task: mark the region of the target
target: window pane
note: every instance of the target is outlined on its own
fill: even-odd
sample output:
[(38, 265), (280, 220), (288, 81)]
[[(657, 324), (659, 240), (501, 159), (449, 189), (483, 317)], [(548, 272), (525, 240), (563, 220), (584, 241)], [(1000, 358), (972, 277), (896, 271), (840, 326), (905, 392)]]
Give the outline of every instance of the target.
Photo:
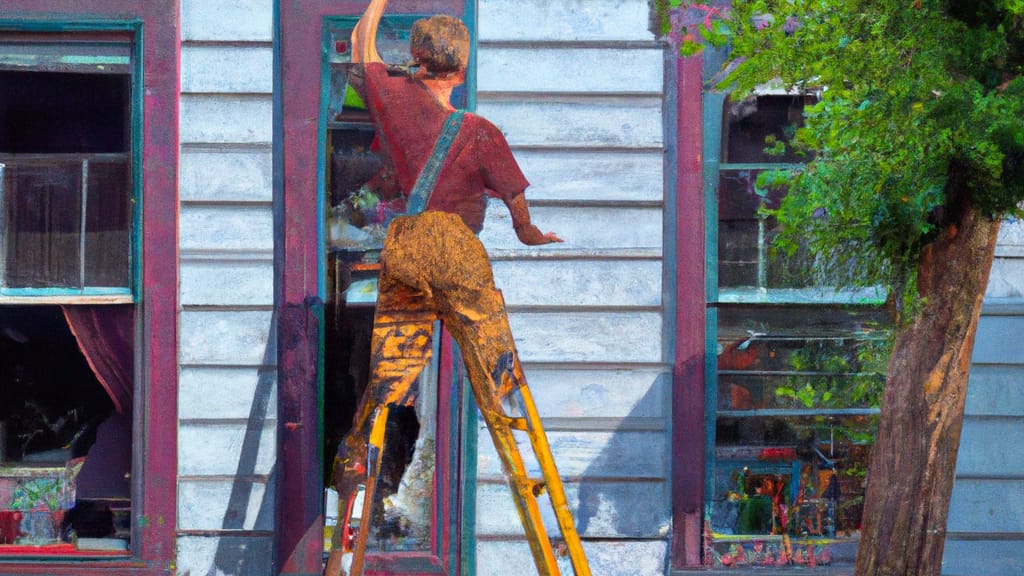
[(715, 453), (710, 484), (712, 547), (720, 559), (740, 555), (747, 564), (771, 564), (785, 551), (784, 538), (791, 540), (793, 554), (818, 555), (815, 562), (851, 560), (856, 551), (856, 539), (864, 493), (864, 478), (875, 434), (889, 348), (887, 316), (883, 309), (862, 307), (737, 305), (718, 308), (718, 363)]
[(90, 161), (88, 165), (88, 185), (84, 251), (84, 265), (85, 285), (91, 287), (129, 287), (129, 255), (131, 220), (131, 206), (129, 200), (130, 179), (127, 161)]
[(797, 130), (803, 123), (802, 113), (805, 103), (811, 97), (782, 95), (762, 95), (751, 97), (742, 101), (729, 103), (725, 120), (726, 128), (722, 143), (724, 163), (783, 163), (804, 162), (808, 160), (807, 156), (798, 153), (792, 147), (786, 146), (783, 153), (770, 153), (766, 150), (783, 143), (790, 143)]
[(3, 225), (6, 257), (5, 283), (8, 288), (65, 287), (80, 287), (79, 259), (80, 247), (82, 168), (79, 162), (46, 162), (42, 163), (7, 164), (5, 168)]

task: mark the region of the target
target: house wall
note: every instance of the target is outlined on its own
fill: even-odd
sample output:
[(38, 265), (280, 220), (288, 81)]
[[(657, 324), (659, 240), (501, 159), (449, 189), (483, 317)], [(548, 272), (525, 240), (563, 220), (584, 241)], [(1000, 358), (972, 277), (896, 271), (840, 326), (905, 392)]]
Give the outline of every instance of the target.
[(1007, 576), (1020, 574), (1024, 566), (1024, 349), (1020, 345), (1020, 336), (1024, 331), (1024, 221), (1007, 222), (1002, 227), (979, 325), (966, 401), (965, 419), (957, 465), (957, 475), (950, 507), (943, 571), (944, 575)]
[[(517, 345), (551, 444), (594, 574), (639, 576), (665, 574), (670, 527), (669, 490), (670, 359), (665, 349), (668, 316), (663, 291), (665, 155), (664, 50), (649, 30), (649, 4), (643, 0), (597, 0), (554, 2), (546, 0), (479, 0), (478, 112), (501, 127), (531, 185), (527, 191), (533, 219), (543, 231), (556, 231), (566, 242), (531, 249), (517, 243), (505, 207), (492, 201), (481, 237), (492, 258), (496, 282), (504, 292)], [(476, 511), (477, 575), (519, 575), (533, 563), (490, 438), (481, 427)], [(546, 525), (556, 526), (550, 513)]]
[(179, 351), (178, 574), (271, 574), (276, 413), (273, 289), (272, 159), (273, 0), (182, 0), (180, 171), (180, 340)]

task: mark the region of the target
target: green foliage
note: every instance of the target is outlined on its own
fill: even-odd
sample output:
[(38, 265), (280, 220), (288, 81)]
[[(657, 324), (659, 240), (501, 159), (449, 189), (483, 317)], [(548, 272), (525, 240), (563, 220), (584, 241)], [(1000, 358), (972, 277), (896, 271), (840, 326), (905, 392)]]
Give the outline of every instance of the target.
[(790, 377), (787, 385), (776, 388), (775, 392), (778, 397), (792, 400), (797, 405), (806, 408), (844, 408), (852, 406), (879, 407), (883, 396), (886, 369), (892, 342), (887, 333), (882, 332), (869, 339), (833, 342), (817, 340), (794, 352), (789, 359), (791, 370), (797, 373), (816, 374), (812, 379), (802, 375)]
[[(784, 89), (817, 93), (820, 100), (805, 110), (806, 120), (791, 144), (817, 153), (804, 169), (789, 175), (790, 192), (778, 208), (769, 212), (781, 225), (777, 248), (791, 254), (805, 247), (814, 253), (828, 275), (843, 286), (890, 285), (903, 303), (915, 302), (915, 273), (921, 250), (944, 224), (954, 222), (965, 207), (977, 208), (993, 218), (1015, 213), (1024, 197), (1024, 41), (1024, 0), (993, 0), (974, 2), (947, 0), (754, 0), (733, 3), (732, 10), (715, 15), (731, 44), (731, 71), (720, 86), (739, 99), (767, 84)], [(767, 141), (768, 149), (778, 154), (786, 144)]]

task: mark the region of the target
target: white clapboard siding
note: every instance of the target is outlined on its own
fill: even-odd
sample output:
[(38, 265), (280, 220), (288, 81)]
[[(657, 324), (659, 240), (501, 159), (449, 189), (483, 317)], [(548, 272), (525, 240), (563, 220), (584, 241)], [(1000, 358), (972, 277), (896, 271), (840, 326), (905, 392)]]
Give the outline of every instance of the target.
[[(583, 538), (657, 538), (666, 536), (670, 526), (669, 508), (664, 503), (669, 496), (667, 483), (663, 481), (627, 480), (616, 481), (590, 480), (580, 483), (571, 480), (565, 483), (566, 496), (578, 528)], [(484, 539), (496, 536), (523, 537), (524, 533), (508, 486), (503, 482), (481, 482), (477, 489), (477, 534)], [(551, 536), (558, 535), (557, 523), (548, 499), (545, 494), (538, 499), (545, 526)]]
[(179, 420), (234, 420), (247, 419), (260, 412), (267, 421), (277, 418), (276, 386), (277, 376), (275, 367), (254, 367), (250, 366), (232, 367), (186, 366), (181, 368), (179, 376)]
[(195, 310), (185, 309), (180, 316), (180, 332), (179, 363), (188, 365), (260, 366), (271, 363), (277, 358), (273, 347), (274, 339), (270, 333), (272, 314), (271, 310), (246, 311), (224, 310)]
[(577, 202), (591, 200), (599, 200), (605, 202), (659, 202), (663, 200), (664, 181), (663, 172), (664, 156), (661, 150), (642, 151), (568, 150), (516, 150), (515, 157), (530, 184), (525, 195), (529, 201), (548, 201)]
[(1022, 558), (1024, 558), (1024, 543), (1020, 540), (958, 540), (947, 538), (945, 545), (941, 572), (945, 576), (976, 576), (980, 574), (987, 576), (1019, 576), (1022, 571)]
[[(608, 478), (624, 478), (653, 480), (657, 481), (667, 476), (669, 470), (668, 453), (668, 439), (660, 429), (651, 431), (565, 432), (548, 431), (547, 435), (560, 475), (564, 478), (585, 477), (589, 480)], [(478, 467), (480, 477), (499, 482), (504, 478), (498, 454), (491, 443), (481, 443), (479, 452)], [(540, 468), (534, 456), (527, 451), (524, 455), (524, 463), (529, 477), (540, 477)], [(637, 472), (636, 461), (645, 461), (644, 470)], [(486, 429), (482, 429), (480, 434), (486, 434)]]
[(183, 251), (194, 251), (198, 250), (243, 251), (271, 253), (273, 249), (273, 211), (270, 205), (204, 205), (187, 204), (182, 207), (180, 217), (180, 230), (179, 245)]
[(542, 419), (602, 419), (627, 418), (668, 419), (671, 414), (670, 394), (671, 380), (668, 374), (657, 368), (622, 368), (603, 370), (585, 367), (541, 366), (526, 364), (526, 371), (529, 384)]
[(990, 299), (999, 298), (1024, 298), (1024, 247), (1020, 248), (1019, 253), (1011, 257), (997, 256), (993, 261), (985, 296)]
[(273, 302), (274, 270), (273, 263), (270, 259), (245, 260), (232, 261), (216, 258), (208, 260), (187, 259), (180, 263), (180, 301), (183, 306), (249, 306), (256, 305), (271, 306)]
[(1008, 417), (1024, 415), (1024, 368), (1017, 366), (1007, 366), (975, 364), (971, 369), (966, 401), (965, 414), (975, 416), (997, 416)]
[(524, 362), (641, 363), (658, 363), (662, 357), (661, 341), (662, 317), (660, 312), (610, 312), (606, 311), (584, 312), (574, 311), (550, 313), (522, 311), (510, 315), (510, 322), (520, 356)]
[[(664, 56), (649, 29), (650, 5), (644, 0), (481, 0), (478, 5), (479, 41), (477, 111), (501, 128), (531, 186), (526, 190), (533, 222), (544, 231), (555, 231), (564, 243), (524, 248), (515, 236), (507, 209), (498, 201), (489, 202), (485, 226), (480, 237), (494, 260), (495, 282), (505, 295), (511, 327), (560, 470), (594, 574), (664, 575), (670, 522), (669, 473), (670, 371), (666, 363), (664, 286), (665, 180)], [(483, 576), (518, 574), (533, 563), (486, 428), (478, 433), (477, 573)], [(526, 466), (536, 474), (537, 465), (528, 449), (524, 451)], [(541, 503), (549, 531), (556, 525), (548, 507)]]
[(478, 29), (481, 43), (497, 41), (548, 41), (557, 42), (648, 41), (653, 40), (653, 34), (649, 31), (650, 19), (650, 4), (644, 0), (480, 0), (478, 4)]
[(1011, 365), (1024, 365), (1024, 346), (1020, 346), (1020, 335), (1024, 333), (1024, 305), (1018, 305), (1016, 313), (1010, 313), (995, 315), (984, 309), (980, 319), (972, 359), (974, 363)]
[(271, 42), (273, 38), (273, 10), (274, 0), (182, 0), (182, 39), (186, 41), (229, 42)]
[(661, 96), (663, 84), (662, 50), (654, 46), (641, 50), (625, 50), (617, 47), (579, 48), (553, 47), (502, 46), (498, 47), (485, 47), (487, 57), (479, 59), (478, 82), (489, 92), (573, 93), (594, 94), (643, 94)]
[[(665, 572), (664, 560), (667, 554), (667, 543), (663, 541), (644, 541), (584, 540), (583, 546), (592, 574), (603, 576), (664, 576)], [(492, 576), (522, 576), (526, 571), (525, 567), (533, 567), (533, 558), (525, 540), (511, 541), (482, 540), (477, 543), (476, 565), (478, 574), (486, 574)], [(557, 557), (560, 574), (573, 574), (568, 555)]]
[(203, 146), (183, 148), (180, 159), (179, 183), (181, 200), (186, 202), (205, 201), (240, 202), (270, 202), (272, 198), (272, 152), (269, 146), (262, 148), (233, 148)]
[(268, 487), (276, 460), (277, 443), (276, 354), (273, 315), (274, 266), (273, 191), (273, 0), (182, 0), (181, 95), (180, 99), (179, 246), (180, 256), (178, 510), (177, 574), (245, 574), (268, 576), (273, 573), (274, 491)]
[[(188, 477), (178, 477), (178, 529), (184, 531), (257, 530), (268, 531), (273, 529), (273, 495), (268, 489), (268, 480), (257, 477), (225, 479), (200, 479)], [(228, 554), (237, 555), (240, 551), (232, 550)]]
[(177, 554), (175, 564), (178, 574), (192, 576), (210, 574), (210, 567), (216, 566), (219, 558), (223, 563), (223, 549), (237, 550), (238, 554), (231, 558), (231, 567), (238, 570), (233, 574), (244, 575), (255, 575), (269, 572), (267, 567), (273, 565), (273, 537), (268, 535), (264, 536), (237, 536), (226, 534), (217, 537), (203, 536), (180, 535), (177, 540)]
[(229, 94), (225, 95), (206, 95), (182, 94), (180, 103), (181, 115), (180, 136), (182, 143), (259, 144), (270, 144), (272, 140), (272, 95)]
[(480, 114), (491, 120), (504, 132), (509, 143), (513, 148), (526, 146), (581, 148), (657, 148), (663, 146), (662, 98), (649, 96), (637, 97), (618, 96), (614, 97), (588, 98), (565, 96), (511, 100), (507, 99), (485, 99), (485, 95), (481, 95), (477, 108)]
[[(562, 253), (578, 251), (648, 248), (660, 249), (663, 243), (663, 215), (661, 207), (549, 206), (536, 206), (531, 208), (531, 220), (544, 231), (555, 231), (564, 243), (551, 244), (535, 249), (541, 252)], [(486, 221), (480, 237), (489, 250), (514, 250), (525, 248), (516, 237), (508, 210), (500, 201), (491, 201), (488, 205)]]
[[(579, 260), (518, 260), (494, 262), (493, 267), (496, 285), (502, 290), (506, 304), (510, 308), (526, 306), (590, 306), (653, 307), (660, 306), (662, 293), (661, 262), (656, 260), (642, 261), (624, 259), (610, 260)], [(538, 282), (537, 278), (543, 278), (543, 282)]]
[[(957, 460), (957, 474), (963, 476), (976, 476), (995, 475), (1016, 477), (1024, 482), (1024, 424), (1020, 415), (1013, 417), (978, 417), (966, 416), (961, 437), (961, 446), (974, 448), (960, 451)], [(1024, 516), (1018, 516), (1015, 520), (1024, 531)]]
[(178, 473), (183, 476), (193, 476), (270, 475), (276, 459), (275, 422), (262, 420), (255, 427), (243, 421), (220, 422), (216, 423), (183, 421), (179, 427), (178, 443), (180, 458)]
[(273, 88), (273, 47), (268, 43), (248, 46), (186, 45), (182, 47), (181, 61), (182, 73), (182, 91), (188, 93), (271, 93)]

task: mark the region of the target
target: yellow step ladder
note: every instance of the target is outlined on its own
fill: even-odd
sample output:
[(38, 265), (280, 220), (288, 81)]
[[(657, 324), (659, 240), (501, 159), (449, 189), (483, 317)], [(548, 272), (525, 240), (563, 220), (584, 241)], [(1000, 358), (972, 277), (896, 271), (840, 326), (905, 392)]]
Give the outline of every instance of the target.
[[(552, 454), (532, 396), (512, 352), (503, 353), (495, 369), (487, 373), (476, 350), (463, 348), (463, 357), (470, 375), (470, 383), (479, 409), (499, 455), (534, 559), (539, 576), (560, 576), (556, 556), (542, 520), (538, 497), (547, 491), (575, 576), (590, 576), (590, 571)], [(367, 480), (363, 497), (361, 518), (353, 549), (353, 556), (349, 576), (362, 576), (372, 508), (384, 448), (385, 428), (388, 412), (388, 406), (378, 406), (373, 414), (367, 457)], [(526, 432), (541, 471), (542, 478), (529, 477), (513, 430)], [(507, 411), (496, 392), (507, 380), (512, 378), (519, 387), (512, 393), (516, 406)]]

